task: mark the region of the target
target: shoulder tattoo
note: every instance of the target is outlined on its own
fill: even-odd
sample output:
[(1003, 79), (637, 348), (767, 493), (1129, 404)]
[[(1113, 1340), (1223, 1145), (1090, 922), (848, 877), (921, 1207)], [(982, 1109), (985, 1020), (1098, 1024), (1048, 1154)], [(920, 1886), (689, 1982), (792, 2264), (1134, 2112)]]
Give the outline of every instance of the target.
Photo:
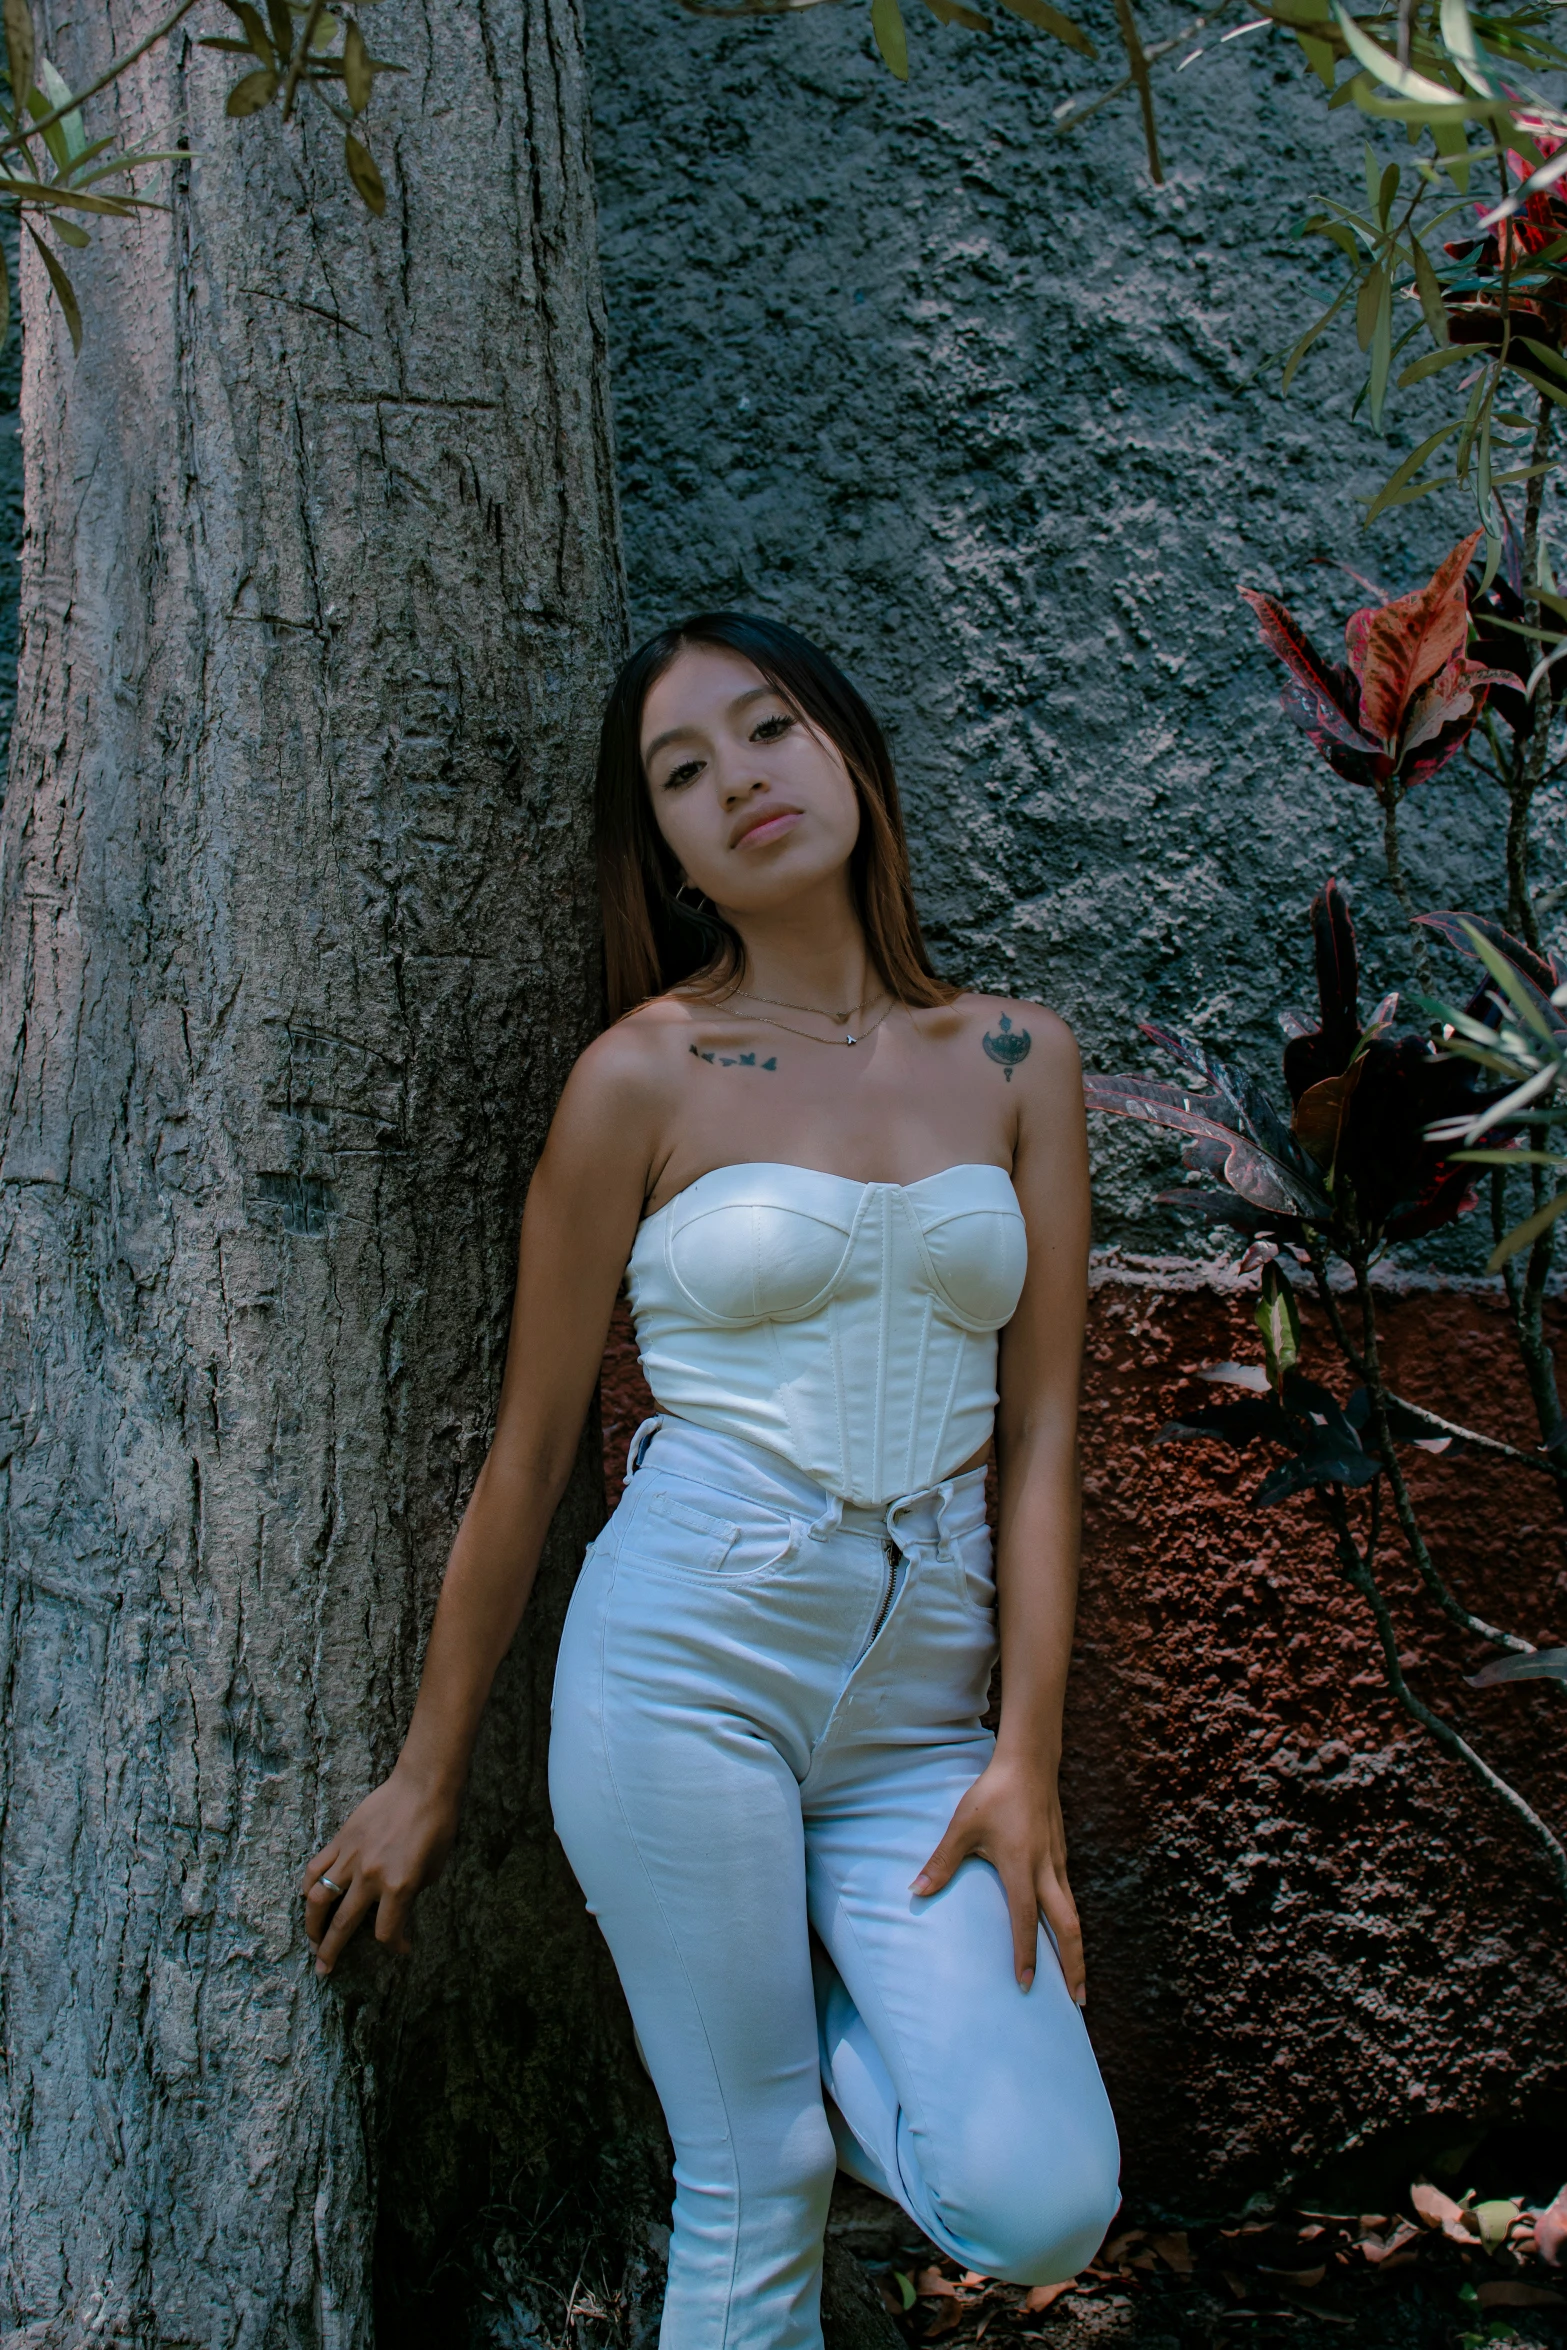
[(759, 1062), (756, 1051), (743, 1052), (733, 1056), (726, 1056), (714, 1050), (703, 1050), (692, 1043), (688, 1049), (691, 1055), (709, 1064), (726, 1067), (758, 1068), (768, 1072), (776, 1072), (777, 1065), (776, 1055)]
[(1006, 1079), (1009, 1083), (1013, 1070), (1026, 1059), (1031, 1049), (1031, 1033), (1025, 1029), (1014, 1029), (1010, 1016), (1003, 1014), (1000, 1021), (1000, 1032), (996, 1034), (986, 1033), (982, 1036), (983, 1053), (1004, 1070)]

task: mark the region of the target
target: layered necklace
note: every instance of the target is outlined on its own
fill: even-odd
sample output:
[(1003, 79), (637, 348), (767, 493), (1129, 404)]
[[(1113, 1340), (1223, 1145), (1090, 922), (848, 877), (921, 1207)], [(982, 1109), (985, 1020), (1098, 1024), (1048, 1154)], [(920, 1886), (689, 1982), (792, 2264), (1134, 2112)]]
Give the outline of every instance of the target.
[[(874, 1033), (891, 1013), (896, 999), (889, 998), (887, 1004), (872, 1022), (857, 1033), (850, 1031), (840, 1036), (824, 1037), (770, 1017), (765, 1013), (731, 1013), (731, 1017), (752, 1019), (815, 1043), (833, 1047), (854, 1047)], [(791, 1009), (829, 1020), (839, 1027), (847, 1030), (849, 1022), (865, 1009), (865, 1003), (858, 1003), (841, 1012), (791, 1002), (786, 999), (772, 999), (753, 995), (748, 991), (741, 991), (745, 1001), (773, 1005), (778, 1009)], [(715, 1009), (729, 1011), (728, 1004), (718, 1004)]]

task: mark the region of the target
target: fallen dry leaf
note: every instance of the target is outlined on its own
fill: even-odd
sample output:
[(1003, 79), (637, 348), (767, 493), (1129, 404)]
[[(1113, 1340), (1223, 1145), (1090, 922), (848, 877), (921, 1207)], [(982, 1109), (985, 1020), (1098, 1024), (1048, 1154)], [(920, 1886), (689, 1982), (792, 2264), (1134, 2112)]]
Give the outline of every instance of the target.
[(1188, 2237), (1185, 2231), (1176, 2231), (1150, 2238), (1151, 2248), (1175, 2273), (1189, 2275), (1194, 2271)]
[(1561, 2258), (1563, 2247), (1567, 2242), (1567, 2187), (1564, 2187), (1545, 2210), (1536, 2215), (1534, 2222), (1534, 2237), (1537, 2250), (1549, 2265), (1557, 2265)]
[(1105, 2243), (1095, 2258), (1111, 2268), (1117, 2266), (1129, 2247), (1142, 2241), (1146, 2232), (1140, 2228), (1124, 2231)]
[(1524, 2307), (1567, 2306), (1567, 2296), (1556, 2290), (1514, 2279), (1494, 2279), (1481, 2282), (1476, 2288), (1477, 2299), (1482, 2307)]
[(920, 2272), (914, 2280), (916, 2293), (923, 2298), (956, 2298), (958, 2287), (943, 2276), (939, 2269), (932, 2266)]
[(1419, 2230), (1409, 2221), (1401, 2217), (1384, 2239), (1371, 2235), (1362, 2239), (1359, 2247), (1367, 2260), (1377, 2265), (1385, 2265), (1391, 2257), (1403, 2252), (1405, 2248), (1419, 2240)]
[(1326, 2275), (1326, 2264), (1320, 2264), (1310, 2268), (1292, 2269), (1259, 2266), (1258, 2274), (1276, 2278), (1299, 2289), (1309, 2289), (1321, 2283)]
[(1226, 2286), (1237, 2301), (1244, 2301), (1248, 2290), (1246, 2283), (1233, 2270), (1221, 2269), (1220, 2274)]
[(987, 2277), (970, 2271), (964, 2273), (959, 2281), (962, 2289), (973, 2290), (987, 2286), (992, 2281)]
[(1051, 2307), (1055, 2300), (1072, 2289), (1075, 2279), (1063, 2282), (1036, 2286), (1030, 2289), (1021, 2306), (1023, 2311), (1029, 2313), (1039, 2313)]
[(922, 2339), (928, 2340), (937, 2338), (956, 2329), (962, 2321), (963, 2311), (959, 2303), (954, 2299), (951, 2303), (940, 2306), (931, 2322), (926, 2326)]
[(1415, 2181), (1411, 2189), (1411, 2202), (1416, 2212), (1427, 2226), (1438, 2227), (1451, 2240), (1473, 2250), (1479, 2237), (1479, 2225), (1466, 2205), (1460, 2204), (1427, 2181)]
[(1380, 2232), (1385, 2229), (1388, 2223), (1387, 2215), (1371, 2214), (1361, 2214), (1358, 2225), (1366, 2232)]

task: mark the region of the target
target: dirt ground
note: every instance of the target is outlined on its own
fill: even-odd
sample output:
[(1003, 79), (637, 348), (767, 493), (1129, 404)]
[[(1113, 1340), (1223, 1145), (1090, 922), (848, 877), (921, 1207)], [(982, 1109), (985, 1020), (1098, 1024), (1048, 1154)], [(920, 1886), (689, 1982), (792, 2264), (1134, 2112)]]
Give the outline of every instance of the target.
[(1227, 2350), (1243, 2344), (1289, 2345), (1289, 2350), (1507, 2350), (1507, 2345), (1567, 2345), (1567, 2270), (1551, 2271), (1536, 2257), (1526, 2212), (1509, 2218), (1500, 2200), (1479, 2207), (1491, 2243), (1482, 2242), (1473, 2202), (1421, 2189), (1424, 2200), (1448, 2204), (1448, 2225), (1416, 2209), (1348, 2215), (1283, 2209), (1222, 2227), (1118, 2230), (1090, 2269), (1067, 2287), (1023, 2289), (990, 2283), (941, 2258), (900, 2213), (876, 2196), (840, 2179), (830, 2233), (860, 2260), (906, 2341), (960, 2350), (982, 2342), (991, 2350), (1038, 2342), (1054, 2350)]

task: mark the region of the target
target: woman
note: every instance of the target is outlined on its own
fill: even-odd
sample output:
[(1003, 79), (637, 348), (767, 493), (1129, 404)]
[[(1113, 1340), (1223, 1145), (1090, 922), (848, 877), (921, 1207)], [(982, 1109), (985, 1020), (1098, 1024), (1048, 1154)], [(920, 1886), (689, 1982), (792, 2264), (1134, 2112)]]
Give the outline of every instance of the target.
[[(623, 1501), (589, 1552), (569, 1610), (555, 1683), (550, 1789), (562, 1842), (612, 1950), (676, 2149), (665, 2350), (810, 2350), (819, 2344), (820, 2245), (836, 2165), (895, 2199), (950, 2256), (1020, 2284), (1070, 2277), (1092, 2256), (1117, 2204), (1115, 2130), (1083, 2024), (1084, 1958), (1067, 1876), (1056, 1776), (1077, 1570), (1075, 1430), (1088, 1232), (1085, 1124), (1077, 1054), (1065, 1025), (1038, 1006), (961, 993), (934, 977), (920, 941), (891, 760), (872, 715), (826, 656), (780, 624), (711, 614), (657, 637), (626, 663), (608, 705), (597, 773), (600, 870), (612, 1025), (571, 1075), (527, 1197), (511, 1344), (494, 1442), (454, 1543), (402, 1756), (306, 1871), (307, 1923), (322, 1975), (372, 1908), (378, 1939), (406, 1949), (410, 1902), (445, 1862), (482, 1705), (525, 1605), (541, 1545), (573, 1460), (623, 1277), (659, 1416), (637, 1431)], [(993, 1583), (983, 1489), (993, 1430), (1000, 1477), (999, 1571)], [(996, 1648), (997, 1591), (1004, 1694), (998, 1737), (981, 1724)]]

